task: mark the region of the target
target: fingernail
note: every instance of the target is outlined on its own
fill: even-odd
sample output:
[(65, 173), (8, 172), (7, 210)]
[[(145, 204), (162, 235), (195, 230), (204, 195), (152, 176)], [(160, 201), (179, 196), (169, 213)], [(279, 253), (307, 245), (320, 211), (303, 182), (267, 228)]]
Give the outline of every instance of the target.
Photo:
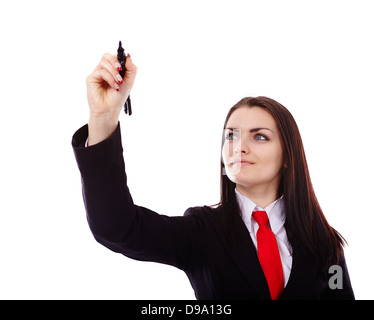
[(123, 70), (122, 69), (122, 68), (119, 62), (117, 62), (114, 64), (116, 69), (119, 71)]
[(120, 89), (118, 84), (116, 83), (114, 84), (116, 91), (120, 91), (118, 90)]
[(130, 58), (131, 58), (131, 56), (128, 52), (127, 57)]
[(116, 77), (119, 83), (122, 84), (123, 80), (120, 74), (117, 74)]

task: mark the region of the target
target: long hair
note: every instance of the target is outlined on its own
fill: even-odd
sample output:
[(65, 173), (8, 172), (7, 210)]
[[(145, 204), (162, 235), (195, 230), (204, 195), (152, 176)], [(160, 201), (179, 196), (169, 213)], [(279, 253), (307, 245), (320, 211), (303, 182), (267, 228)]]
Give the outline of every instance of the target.
[[(305, 252), (315, 258), (320, 259), (321, 268), (325, 269), (339, 262), (345, 240), (340, 234), (329, 225), (319, 204), (312, 185), (302, 142), (298, 127), (291, 113), (282, 105), (276, 101), (267, 97), (246, 97), (241, 100), (230, 109), (225, 120), (224, 129), (230, 117), (235, 110), (241, 107), (261, 107), (273, 116), (280, 134), (285, 166), (282, 173), (278, 191), (278, 197), (283, 195), (286, 211), (285, 227), (289, 240), (300, 245)], [(223, 162), (221, 158), (221, 195), (220, 204), (223, 210), (222, 221), (224, 229), (232, 237), (232, 227), (241, 223), (241, 215), (235, 192), (235, 185), (225, 173)], [(222, 146), (225, 141), (222, 137)]]

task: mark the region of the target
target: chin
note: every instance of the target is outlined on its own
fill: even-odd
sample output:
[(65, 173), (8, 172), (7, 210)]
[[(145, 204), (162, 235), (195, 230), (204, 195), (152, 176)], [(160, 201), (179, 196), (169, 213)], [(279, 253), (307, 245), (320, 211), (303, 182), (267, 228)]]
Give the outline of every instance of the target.
[(256, 181), (254, 181), (250, 179), (241, 177), (240, 175), (233, 175), (227, 174), (228, 178), (234, 183), (238, 185), (242, 186), (246, 188), (248, 188), (256, 184)]

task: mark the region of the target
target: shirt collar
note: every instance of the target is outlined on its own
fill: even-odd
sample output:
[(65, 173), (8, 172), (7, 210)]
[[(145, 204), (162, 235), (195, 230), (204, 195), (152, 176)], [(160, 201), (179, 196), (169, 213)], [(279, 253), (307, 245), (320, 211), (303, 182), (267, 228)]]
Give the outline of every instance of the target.
[(284, 224), (285, 220), (285, 209), (283, 196), (282, 196), (264, 208), (261, 207), (235, 189), (235, 191), (241, 213), (242, 218), (246, 225), (250, 225), (253, 233), (254, 233), (254, 225), (256, 223), (252, 216), (252, 212), (256, 210), (266, 211), (269, 219), (270, 227), (275, 235), (278, 232)]

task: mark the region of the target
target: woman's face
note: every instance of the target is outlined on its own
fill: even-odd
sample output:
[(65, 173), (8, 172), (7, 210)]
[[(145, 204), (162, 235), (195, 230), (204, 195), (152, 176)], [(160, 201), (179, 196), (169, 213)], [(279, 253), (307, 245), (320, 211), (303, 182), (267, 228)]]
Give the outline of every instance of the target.
[(243, 106), (235, 110), (230, 117), (224, 130), (224, 144), (222, 150), (222, 157), (226, 173), (230, 180), (235, 183), (238, 189), (244, 188), (248, 190), (251, 189), (257, 189), (265, 191), (276, 188), (277, 193), (283, 166), (283, 153), (279, 133), (275, 122), (270, 113), (259, 107), (253, 107)]

